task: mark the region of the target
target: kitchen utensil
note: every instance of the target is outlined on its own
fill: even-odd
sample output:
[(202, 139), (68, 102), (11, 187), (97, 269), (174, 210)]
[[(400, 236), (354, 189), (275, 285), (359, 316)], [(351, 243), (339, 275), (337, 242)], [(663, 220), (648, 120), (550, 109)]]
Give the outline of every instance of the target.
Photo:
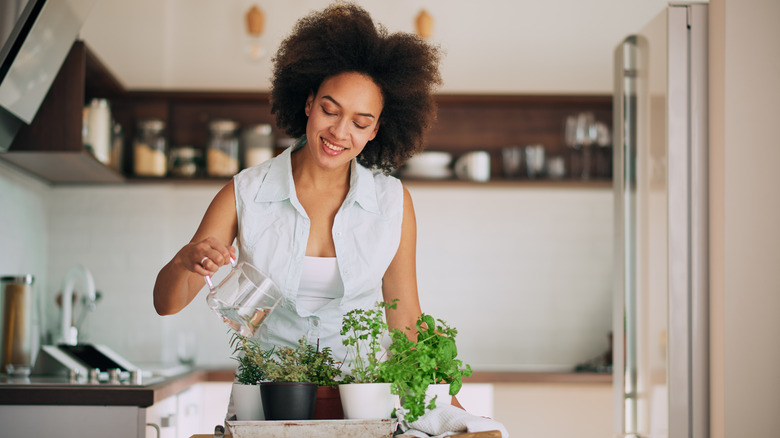
[(525, 147), (525, 151), (526, 165), (528, 178), (533, 179), (543, 175), (545, 167), (545, 149), (543, 145), (538, 144), (536, 145), (529, 145)]
[(244, 262), (235, 265), (235, 261), (231, 258), (232, 269), (218, 285), (214, 286), (210, 277), (205, 277), (207, 283), (210, 290), (206, 298), (208, 306), (218, 314), (226, 324), (243, 336), (252, 336), (263, 322), (282, 299), (281, 291), (268, 275), (251, 264)]
[(5, 276), (0, 278), (0, 285), (2, 285), (2, 352), (0, 369), (5, 371), (9, 365), (12, 370), (16, 369), (20, 370), (29, 369), (31, 365), (31, 355), (33, 347), (33, 334), (34, 300), (32, 286), (34, 279), (32, 275), (23, 275), (21, 276)]
[(490, 156), (488, 152), (484, 151), (473, 151), (465, 154), (458, 159), (454, 166), (455, 175), (460, 179), (482, 182), (487, 182), (490, 178)]

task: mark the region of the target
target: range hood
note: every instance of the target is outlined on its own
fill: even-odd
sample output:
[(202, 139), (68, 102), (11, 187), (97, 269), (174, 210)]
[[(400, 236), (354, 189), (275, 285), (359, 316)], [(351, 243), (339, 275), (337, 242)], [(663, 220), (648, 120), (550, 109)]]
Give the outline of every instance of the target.
[[(26, 4), (20, 1), (3, 2), (1, 13), (4, 19), (0, 21), (0, 85), (0, 152), (7, 151), (21, 126), (31, 123), (48, 91), (90, 11), (96, 0), (27, 0)], [(16, 18), (8, 20), (8, 16)]]

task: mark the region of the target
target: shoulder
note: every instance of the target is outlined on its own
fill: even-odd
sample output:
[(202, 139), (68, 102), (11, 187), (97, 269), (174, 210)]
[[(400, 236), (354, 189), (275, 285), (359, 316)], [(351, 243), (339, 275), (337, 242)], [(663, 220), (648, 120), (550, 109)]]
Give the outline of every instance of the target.
[[(263, 163), (245, 169), (234, 176), (234, 186), (237, 197), (251, 199), (257, 196), (264, 198), (263, 193), (267, 192), (269, 188), (262, 188), (269, 185), (274, 187), (282, 185), (287, 174), (285, 164), (280, 155)], [(274, 193), (279, 189), (273, 189)], [(274, 198), (277, 196), (270, 196)]]
[[(396, 177), (384, 174), (381, 170), (373, 169), (369, 169), (358, 164), (358, 172), (361, 172), (360, 182), (363, 186), (359, 192), (363, 194), (359, 198), (362, 204), (370, 210), (377, 209), (382, 216), (389, 217), (395, 216), (402, 211), (404, 203), (404, 189), (402, 184)], [(371, 207), (372, 203), (376, 207)]]

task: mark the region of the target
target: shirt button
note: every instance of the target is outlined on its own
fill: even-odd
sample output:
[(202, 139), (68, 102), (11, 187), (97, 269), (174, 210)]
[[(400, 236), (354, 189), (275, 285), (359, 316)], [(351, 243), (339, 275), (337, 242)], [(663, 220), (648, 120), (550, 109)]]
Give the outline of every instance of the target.
[(340, 232), (336, 232), (336, 237), (341, 237), (342, 233)]
[(312, 323), (316, 328), (319, 324), (319, 320), (318, 319), (314, 319)]

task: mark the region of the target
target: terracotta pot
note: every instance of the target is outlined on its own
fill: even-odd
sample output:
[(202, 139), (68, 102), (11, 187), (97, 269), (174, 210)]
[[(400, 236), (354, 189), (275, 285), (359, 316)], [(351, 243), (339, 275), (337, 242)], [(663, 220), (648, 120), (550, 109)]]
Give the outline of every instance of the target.
[(338, 387), (335, 388), (327, 386), (318, 386), (317, 395), (313, 419), (344, 419), (344, 414), (341, 402), (340, 393)]
[(261, 385), (261, 396), (266, 420), (308, 420), (312, 419), (314, 411), (318, 386), (314, 383), (288, 382), (266, 382)]

